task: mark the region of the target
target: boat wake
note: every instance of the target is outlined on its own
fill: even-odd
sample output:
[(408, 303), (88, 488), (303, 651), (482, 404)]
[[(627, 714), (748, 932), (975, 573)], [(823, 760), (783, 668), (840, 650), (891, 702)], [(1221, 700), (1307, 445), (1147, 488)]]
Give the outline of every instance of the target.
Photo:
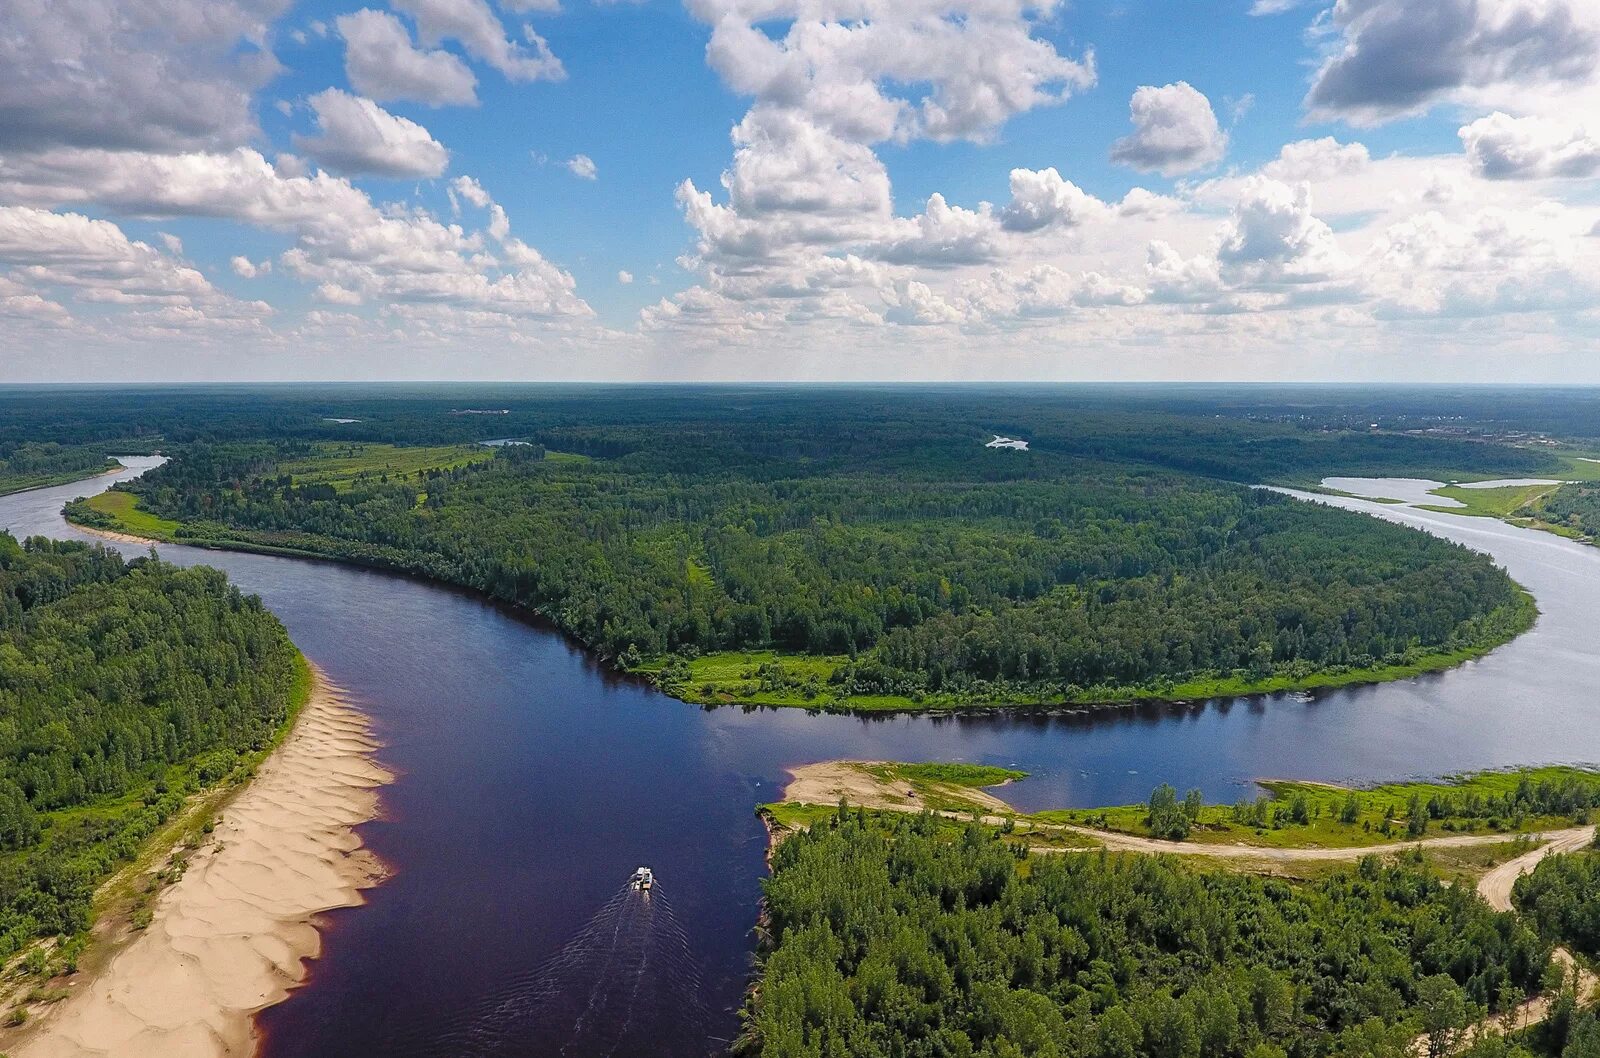
[(421, 1053), (462, 1058), (527, 1058), (557, 1054), (566, 1058), (641, 1058), (648, 1055), (705, 1053), (710, 1020), (702, 999), (701, 974), (684, 933), (659, 882), (647, 891), (638, 891), (630, 880), (547, 964), (510, 982), (459, 1023), (433, 1036)]

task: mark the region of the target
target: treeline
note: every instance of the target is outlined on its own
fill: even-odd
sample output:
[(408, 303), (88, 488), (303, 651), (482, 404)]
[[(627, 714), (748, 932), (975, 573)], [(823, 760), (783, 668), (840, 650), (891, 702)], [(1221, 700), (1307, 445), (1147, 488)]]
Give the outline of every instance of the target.
[(186, 794), (233, 771), (240, 755), (265, 747), (288, 714), (299, 677), (299, 660), (281, 625), (255, 598), (242, 595), (216, 569), (181, 569), (144, 557), (126, 563), (114, 552), (78, 543), (31, 539), (23, 545), (0, 533), (0, 959), (38, 935), (73, 934), (87, 927), (91, 898), (98, 883), (181, 806)]
[[(610, 659), (764, 648), (851, 658), (834, 676), (843, 694), (1066, 695), (1099, 686), (1159, 686), (1210, 673), (1295, 677), (1335, 669), (1410, 662), (1421, 654), (1499, 643), (1527, 626), (1532, 610), (1509, 579), (1481, 555), (1421, 533), (1278, 495), (1154, 470), (1050, 454), (987, 451), (974, 438), (898, 438), (872, 460), (812, 459), (703, 448), (698, 422), (676, 435), (662, 428), (648, 450), (595, 461), (543, 460), (539, 449), (507, 448), (489, 463), (330, 487), (296, 482), (277, 467), (307, 454), (299, 443), (196, 445), (127, 486), (150, 512), (183, 523), (185, 537), (288, 547), (421, 573), (537, 610)], [(759, 442), (776, 454), (790, 439), (776, 431)]]
[[(727, 386), (432, 386), (205, 387), (131, 392), (99, 389), (0, 392), (0, 444), (48, 441), (66, 445), (115, 445), (118, 452), (257, 439), (370, 441), (419, 446), (522, 437), (561, 451), (611, 458), (660, 450), (659, 471), (736, 450), (747, 458), (869, 461), (888, 471), (897, 462), (915, 463), (943, 438), (988, 440), (987, 430), (1027, 438), (1039, 449), (1122, 463), (1134, 462), (1242, 482), (1311, 482), (1332, 473), (1434, 477), (1467, 473), (1514, 476), (1554, 474), (1562, 464), (1549, 452), (1485, 442), (1520, 430), (1593, 431), (1595, 391), (1125, 386), (784, 388)], [(1415, 429), (1460, 432), (1407, 437), (1390, 431)]]
[(53, 442), (37, 443), (13, 443), (0, 443), (0, 495), (21, 490), (72, 481), (115, 465), (107, 456), (104, 447), (92, 445), (61, 445)]
[(932, 817), (888, 819), (842, 810), (833, 818), (779, 844), (766, 890), (767, 928), (759, 979), (751, 990), (736, 1054), (769, 1058), (983, 1056), (987, 1058), (1237, 1058), (1402, 1056), (1420, 1034), (1434, 1034), (1441, 1045), (1485, 1012), (1500, 1012), (1542, 988), (1550, 946), (1517, 916), (1493, 913), (1467, 886), (1448, 887), (1415, 862), (1387, 866), (1372, 858), (1350, 871), (1303, 883), (1195, 868), (1168, 858), (1028, 855), (975, 823), (959, 833)]

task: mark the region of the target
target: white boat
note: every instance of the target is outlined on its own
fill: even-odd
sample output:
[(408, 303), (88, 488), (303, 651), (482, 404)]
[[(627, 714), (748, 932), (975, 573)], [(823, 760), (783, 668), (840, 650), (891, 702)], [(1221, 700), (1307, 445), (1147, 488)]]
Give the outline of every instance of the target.
[(632, 877), (631, 884), (633, 889), (643, 892), (648, 892), (653, 888), (654, 880), (651, 868), (644, 866), (640, 866)]

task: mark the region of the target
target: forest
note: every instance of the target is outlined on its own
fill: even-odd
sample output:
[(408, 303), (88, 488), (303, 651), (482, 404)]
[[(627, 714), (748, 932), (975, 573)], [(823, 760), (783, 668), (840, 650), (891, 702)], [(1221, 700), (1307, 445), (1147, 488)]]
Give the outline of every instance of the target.
[(69, 482), (114, 466), (103, 447), (94, 445), (61, 445), (53, 442), (39, 443), (13, 443), (0, 443), (0, 495), (27, 489)]
[[(1308, 881), (1289, 881), (1197, 866), (1169, 857), (1029, 854), (975, 823), (956, 830), (932, 816), (877, 815), (841, 808), (832, 817), (784, 839), (774, 851), (759, 979), (749, 994), (738, 1054), (763, 1058), (977, 1056), (1205, 1058), (1332, 1055), (1402, 1057), (1423, 1033), (1447, 1034), (1543, 989), (1553, 940), (1564, 937), (1541, 920), (1493, 912), (1466, 886), (1447, 886), (1413, 856), (1386, 865), (1375, 858)], [(1600, 891), (1574, 884), (1569, 896), (1593, 912)], [(1527, 1041), (1561, 1054), (1572, 1026), (1562, 1023), (1560, 1040)], [(1467, 1052), (1476, 1056), (1506, 1053), (1497, 1039)]]
[[(831, 433), (779, 416), (747, 431), (732, 417), (689, 418), (669, 405), (648, 425), (552, 427), (527, 446), (438, 448), (440, 465), (423, 469), (376, 444), (274, 439), (183, 445), (169, 463), (122, 487), (148, 515), (177, 524), (175, 538), (313, 553), (416, 572), (535, 610), (622, 667), (651, 669), (674, 694), (695, 696), (684, 669), (694, 657), (747, 649), (832, 659), (821, 679), (829, 699), (956, 702), (1101, 701), (1133, 688), (1153, 695), (1196, 680), (1291, 684), (1330, 674), (1462, 659), (1511, 638), (1532, 622), (1532, 606), (1505, 574), (1480, 555), (1409, 529), (1142, 461), (1130, 449), (1114, 460), (1035, 433), (1035, 452), (990, 451), (982, 429), (933, 424), (927, 398), (897, 420), (853, 419)], [(69, 511), (87, 525), (116, 526), (109, 495)], [(333, 464), (366, 469), (338, 477), (322, 471)]]
[(557, 450), (612, 456), (649, 447), (660, 430), (676, 438), (694, 432), (707, 446), (758, 445), (767, 433), (777, 440), (765, 450), (781, 458), (872, 454), (885, 439), (936, 436), (955, 425), (1018, 436), (1059, 451), (1161, 466), (1234, 481), (1310, 484), (1327, 473), (1438, 477), (1552, 476), (1566, 465), (1567, 441), (1593, 440), (1600, 417), (1600, 389), (1462, 386), (1092, 385), (774, 387), (770, 386), (344, 385), (315, 386), (61, 387), (0, 387), (0, 449), (25, 442), (94, 447), (101, 453), (137, 453), (191, 444), (261, 439), (431, 445), (525, 437)]
[(243, 756), (266, 749), (304, 691), (303, 665), (280, 623), (252, 596), (242, 595), (216, 569), (178, 569), (148, 556), (125, 562), (115, 551), (34, 537), (23, 544), (0, 532), (0, 959), (8, 958), (35, 937), (78, 934), (88, 926), (96, 887), (184, 804), (187, 794), (232, 775)]

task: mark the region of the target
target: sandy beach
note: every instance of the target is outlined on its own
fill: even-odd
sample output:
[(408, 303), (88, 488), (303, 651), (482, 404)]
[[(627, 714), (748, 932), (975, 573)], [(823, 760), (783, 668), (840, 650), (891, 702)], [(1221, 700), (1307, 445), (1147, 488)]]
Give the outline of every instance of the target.
[(382, 868), (363, 848), (353, 828), (377, 814), (377, 788), (390, 778), (372, 759), (375, 746), (365, 718), (318, 671), (312, 695), (285, 743), (264, 763), (254, 781), (225, 809), (212, 841), (196, 852), (185, 875), (160, 895), (151, 924), (113, 956), (101, 972), (73, 982), (74, 995), (41, 1015), (12, 1055), (19, 1058), (241, 1058), (257, 1049), (252, 1014), (281, 1000), (306, 976), (306, 960), (319, 954), (321, 941), (313, 920), (319, 912), (361, 904), (363, 890), (381, 881)]

